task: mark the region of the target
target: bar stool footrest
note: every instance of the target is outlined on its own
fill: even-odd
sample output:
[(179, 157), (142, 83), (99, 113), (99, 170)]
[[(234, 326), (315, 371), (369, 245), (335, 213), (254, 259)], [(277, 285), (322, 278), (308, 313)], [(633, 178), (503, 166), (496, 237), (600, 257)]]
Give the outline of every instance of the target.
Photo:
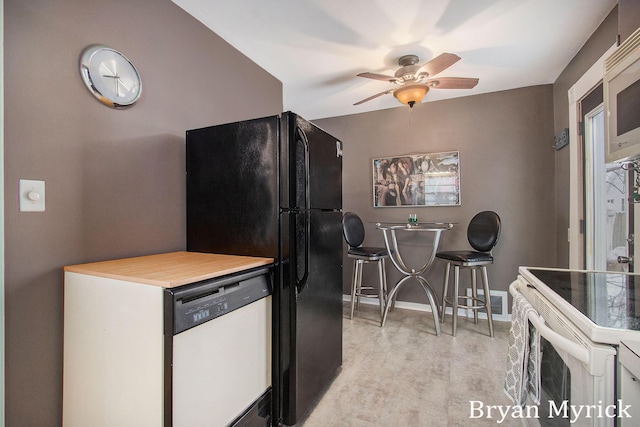
[[(378, 288), (376, 287), (362, 287), (357, 291), (355, 292), (355, 296), (369, 297), (373, 298), (377, 298), (379, 297), (378, 292)], [(371, 293), (361, 292), (364, 291), (376, 291), (376, 293)]]
[[(479, 305), (460, 304), (459, 302), (457, 305), (458, 308), (461, 308), (475, 310), (486, 309), (486, 300), (482, 298), (470, 296), (466, 296), (460, 295), (457, 299), (463, 299), (476, 301)], [(452, 306), (451, 299), (445, 297), (445, 302)]]

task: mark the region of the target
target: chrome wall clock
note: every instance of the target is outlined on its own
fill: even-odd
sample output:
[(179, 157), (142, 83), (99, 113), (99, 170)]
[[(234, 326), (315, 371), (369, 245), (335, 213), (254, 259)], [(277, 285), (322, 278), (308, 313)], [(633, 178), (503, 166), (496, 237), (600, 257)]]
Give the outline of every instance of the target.
[(132, 62), (121, 53), (114, 49), (101, 45), (90, 45), (82, 53), (80, 59), (80, 73), (85, 84), (91, 93), (102, 103), (113, 108), (125, 108), (134, 104), (140, 97), (142, 88), (140, 75)]

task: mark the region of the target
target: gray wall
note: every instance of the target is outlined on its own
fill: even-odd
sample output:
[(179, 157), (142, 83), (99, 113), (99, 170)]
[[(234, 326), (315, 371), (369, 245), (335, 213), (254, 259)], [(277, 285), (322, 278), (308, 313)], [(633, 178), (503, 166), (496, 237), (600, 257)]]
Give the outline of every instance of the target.
[[(66, 0), (5, 0), (4, 31), (5, 41), (6, 279), (6, 424), (10, 426), (52, 426), (60, 424), (62, 348), (62, 265), (185, 249), (184, 138), (185, 129), (279, 113), (282, 109), (282, 84), (168, 0)], [(103, 106), (85, 89), (78, 71), (78, 58), (85, 45), (102, 43), (122, 51), (137, 65), (143, 80), (143, 95), (136, 106), (119, 112)], [(46, 213), (19, 213), (17, 202), (18, 179), (46, 180)]]
[[(383, 245), (381, 232), (375, 229), (374, 221), (405, 221), (409, 212), (416, 213), (419, 220), (445, 220), (459, 223), (453, 231), (444, 233), (441, 243), (443, 249), (467, 249), (466, 226), (474, 214), (483, 210), (494, 210), (501, 216), (503, 228), (500, 242), (494, 251), (496, 263), (488, 268), (492, 289), (506, 290), (511, 281), (515, 279), (518, 265), (553, 265), (555, 260), (553, 250), (555, 243), (553, 207), (554, 164), (553, 139), (553, 102), (551, 84), (488, 94), (420, 104), (411, 111), (406, 106), (381, 111), (317, 120), (317, 124), (344, 141), (343, 210), (357, 212), (366, 224), (367, 245)], [(372, 159), (414, 153), (453, 151), (460, 151), (461, 189), (461, 207), (372, 208)], [(402, 236), (409, 260), (416, 266), (424, 257), (430, 245), (414, 235)], [(404, 286), (398, 300), (427, 303), (426, 296), (416, 284)], [(438, 262), (427, 277), (440, 295), (442, 285), (443, 263)], [(348, 294), (353, 262), (347, 258), (345, 250), (344, 289)], [(400, 276), (390, 265), (389, 280), (394, 283)], [(375, 277), (368, 272), (364, 279)], [(468, 273), (462, 278), (468, 282)]]
[(640, 3), (636, 0), (618, 0), (618, 10), (619, 32), (621, 42), (625, 41), (631, 34), (639, 28), (640, 24)]

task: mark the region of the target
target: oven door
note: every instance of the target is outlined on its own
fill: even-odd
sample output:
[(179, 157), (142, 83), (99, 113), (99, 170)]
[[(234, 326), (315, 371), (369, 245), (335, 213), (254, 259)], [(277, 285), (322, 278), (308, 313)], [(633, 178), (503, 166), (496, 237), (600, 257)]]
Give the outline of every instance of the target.
[[(539, 315), (530, 315), (529, 319), (532, 325), (541, 333), (541, 367), (541, 401), (537, 408), (527, 411), (526, 426), (614, 426), (616, 422), (615, 377), (615, 350), (612, 346), (593, 343), (581, 332), (530, 284), (521, 277), (510, 285), (510, 293), (521, 292), (537, 311)], [(532, 408), (535, 404), (529, 399), (527, 406)]]

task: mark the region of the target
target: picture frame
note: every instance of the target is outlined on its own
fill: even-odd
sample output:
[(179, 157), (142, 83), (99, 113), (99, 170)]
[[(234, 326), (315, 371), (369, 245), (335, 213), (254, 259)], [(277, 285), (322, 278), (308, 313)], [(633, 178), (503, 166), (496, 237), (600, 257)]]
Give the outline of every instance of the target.
[(379, 207), (461, 206), (460, 189), (460, 156), (458, 151), (441, 152), (405, 155), (372, 159), (373, 194), (373, 207)]

